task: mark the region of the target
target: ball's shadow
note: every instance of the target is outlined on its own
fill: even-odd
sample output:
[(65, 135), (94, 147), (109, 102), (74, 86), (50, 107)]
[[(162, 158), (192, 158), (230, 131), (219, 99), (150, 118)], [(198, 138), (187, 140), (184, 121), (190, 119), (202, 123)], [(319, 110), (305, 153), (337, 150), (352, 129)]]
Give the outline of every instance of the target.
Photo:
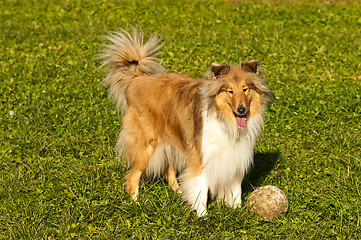
[(242, 186), (243, 195), (247, 195), (255, 189), (253, 188), (261, 187), (262, 183), (269, 173), (275, 166), (280, 160), (280, 152), (260, 153), (259, 152), (254, 154), (254, 162), (253, 166), (244, 179)]

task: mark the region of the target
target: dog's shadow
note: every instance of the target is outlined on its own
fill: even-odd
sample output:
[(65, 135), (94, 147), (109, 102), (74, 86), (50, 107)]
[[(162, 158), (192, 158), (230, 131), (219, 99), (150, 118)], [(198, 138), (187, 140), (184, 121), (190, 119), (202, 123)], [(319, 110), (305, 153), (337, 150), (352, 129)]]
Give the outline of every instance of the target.
[(248, 193), (253, 191), (255, 188), (260, 187), (260, 186), (270, 172), (280, 160), (280, 152), (260, 153), (259, 152), (254, 154), (254, 162), (253, 166), (244, 179), (242, 184), (242, 188), (243, 194), (244, 196), (248, 195)]

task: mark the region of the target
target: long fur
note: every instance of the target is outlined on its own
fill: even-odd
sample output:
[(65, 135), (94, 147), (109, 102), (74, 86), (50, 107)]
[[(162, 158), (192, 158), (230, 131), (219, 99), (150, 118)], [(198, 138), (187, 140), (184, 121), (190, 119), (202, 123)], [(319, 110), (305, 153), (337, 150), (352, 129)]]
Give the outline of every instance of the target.
[(101, 56), (104, 60), (102, 66), (108, 65), (111, 69), (104, 80), (105, 84), (109, 85), (110, 89), (110, 96), (115, 102), (117, 107), (125, 111), (127, 107), (127, 104), (125, 100), (125, 91), (135, 75), (142, 74), (153, 74), (162, 73), (166, 70), (159, 63), (160, 60), (157, 57), (159, 48), (162, 46), (158, 45), (159, 39), (154, 35), (144, 44), (143, 33), (133, 29), (133, 33), (132, 37), (128, 32), (122, 30), (119, 32), (114, 32), (106, 37), (112, 44), (106, 46), (105, 50)]
[[(117, 147), (120, 153), (124, 150), (131, 167), (126, 177), (128, 194), (136, 201), (141, 175), (156, 176), (164, 175), (173, 189), (183, 193), (183, 198), (197, 211), (198, 217), (206, 214), (208, 192), (220, 201), (224, 201), (232, 207), (237, 207), (241, 202), (241, 183), (253, 160), (253, 150), (256, 139), (262, 128), (264, 111), (267, 103), (274, 95), (267, 86), (257, 61), (251, 61), (232, 66), (227, 64), (212, 64), (207, 79), (197, 79), (184, 75), (172, 73), (165, 73), (157, 58), (159, 47), (159, 40), (154, 36), (144, 43), (142, 34), (134, 30), (132, 36), (123, 30), (111, 34), (108, 38), (112, 44), (107, 46), (102, 56), (104, 60), (103, 65), (109, 66), (110, 70), (104, 81), (110, 87), (110, 96), (123, 112), (123, 128), (119, 136)], [(177, 179), (180, 178), (180, 187)]]

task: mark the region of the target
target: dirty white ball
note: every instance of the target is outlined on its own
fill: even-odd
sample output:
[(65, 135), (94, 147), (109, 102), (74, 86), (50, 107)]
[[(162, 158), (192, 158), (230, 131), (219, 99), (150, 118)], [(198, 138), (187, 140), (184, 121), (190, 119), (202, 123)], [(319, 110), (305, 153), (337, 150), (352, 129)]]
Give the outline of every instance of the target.
[(271, 185), (267, 185), (259, 188), (252, 192), (248, 200), (248, 204), (250, 213), (260, 216), (265, 220), (270, 221), (276, 219), (281, 215), (285, 215), (288, 210), (288, 201), (287, 197), (284, 192), (280, 189), (276, 187)]

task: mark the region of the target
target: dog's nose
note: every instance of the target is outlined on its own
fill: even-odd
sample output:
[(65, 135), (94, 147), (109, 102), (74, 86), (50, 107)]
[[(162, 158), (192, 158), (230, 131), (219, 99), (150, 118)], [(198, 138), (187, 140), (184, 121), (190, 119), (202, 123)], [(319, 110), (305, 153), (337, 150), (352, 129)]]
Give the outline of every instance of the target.
[(237, 108), (237, 113), (241, 115), (242, 115), (246, 114), (247, 110), (244, 106), (241, 106)]

